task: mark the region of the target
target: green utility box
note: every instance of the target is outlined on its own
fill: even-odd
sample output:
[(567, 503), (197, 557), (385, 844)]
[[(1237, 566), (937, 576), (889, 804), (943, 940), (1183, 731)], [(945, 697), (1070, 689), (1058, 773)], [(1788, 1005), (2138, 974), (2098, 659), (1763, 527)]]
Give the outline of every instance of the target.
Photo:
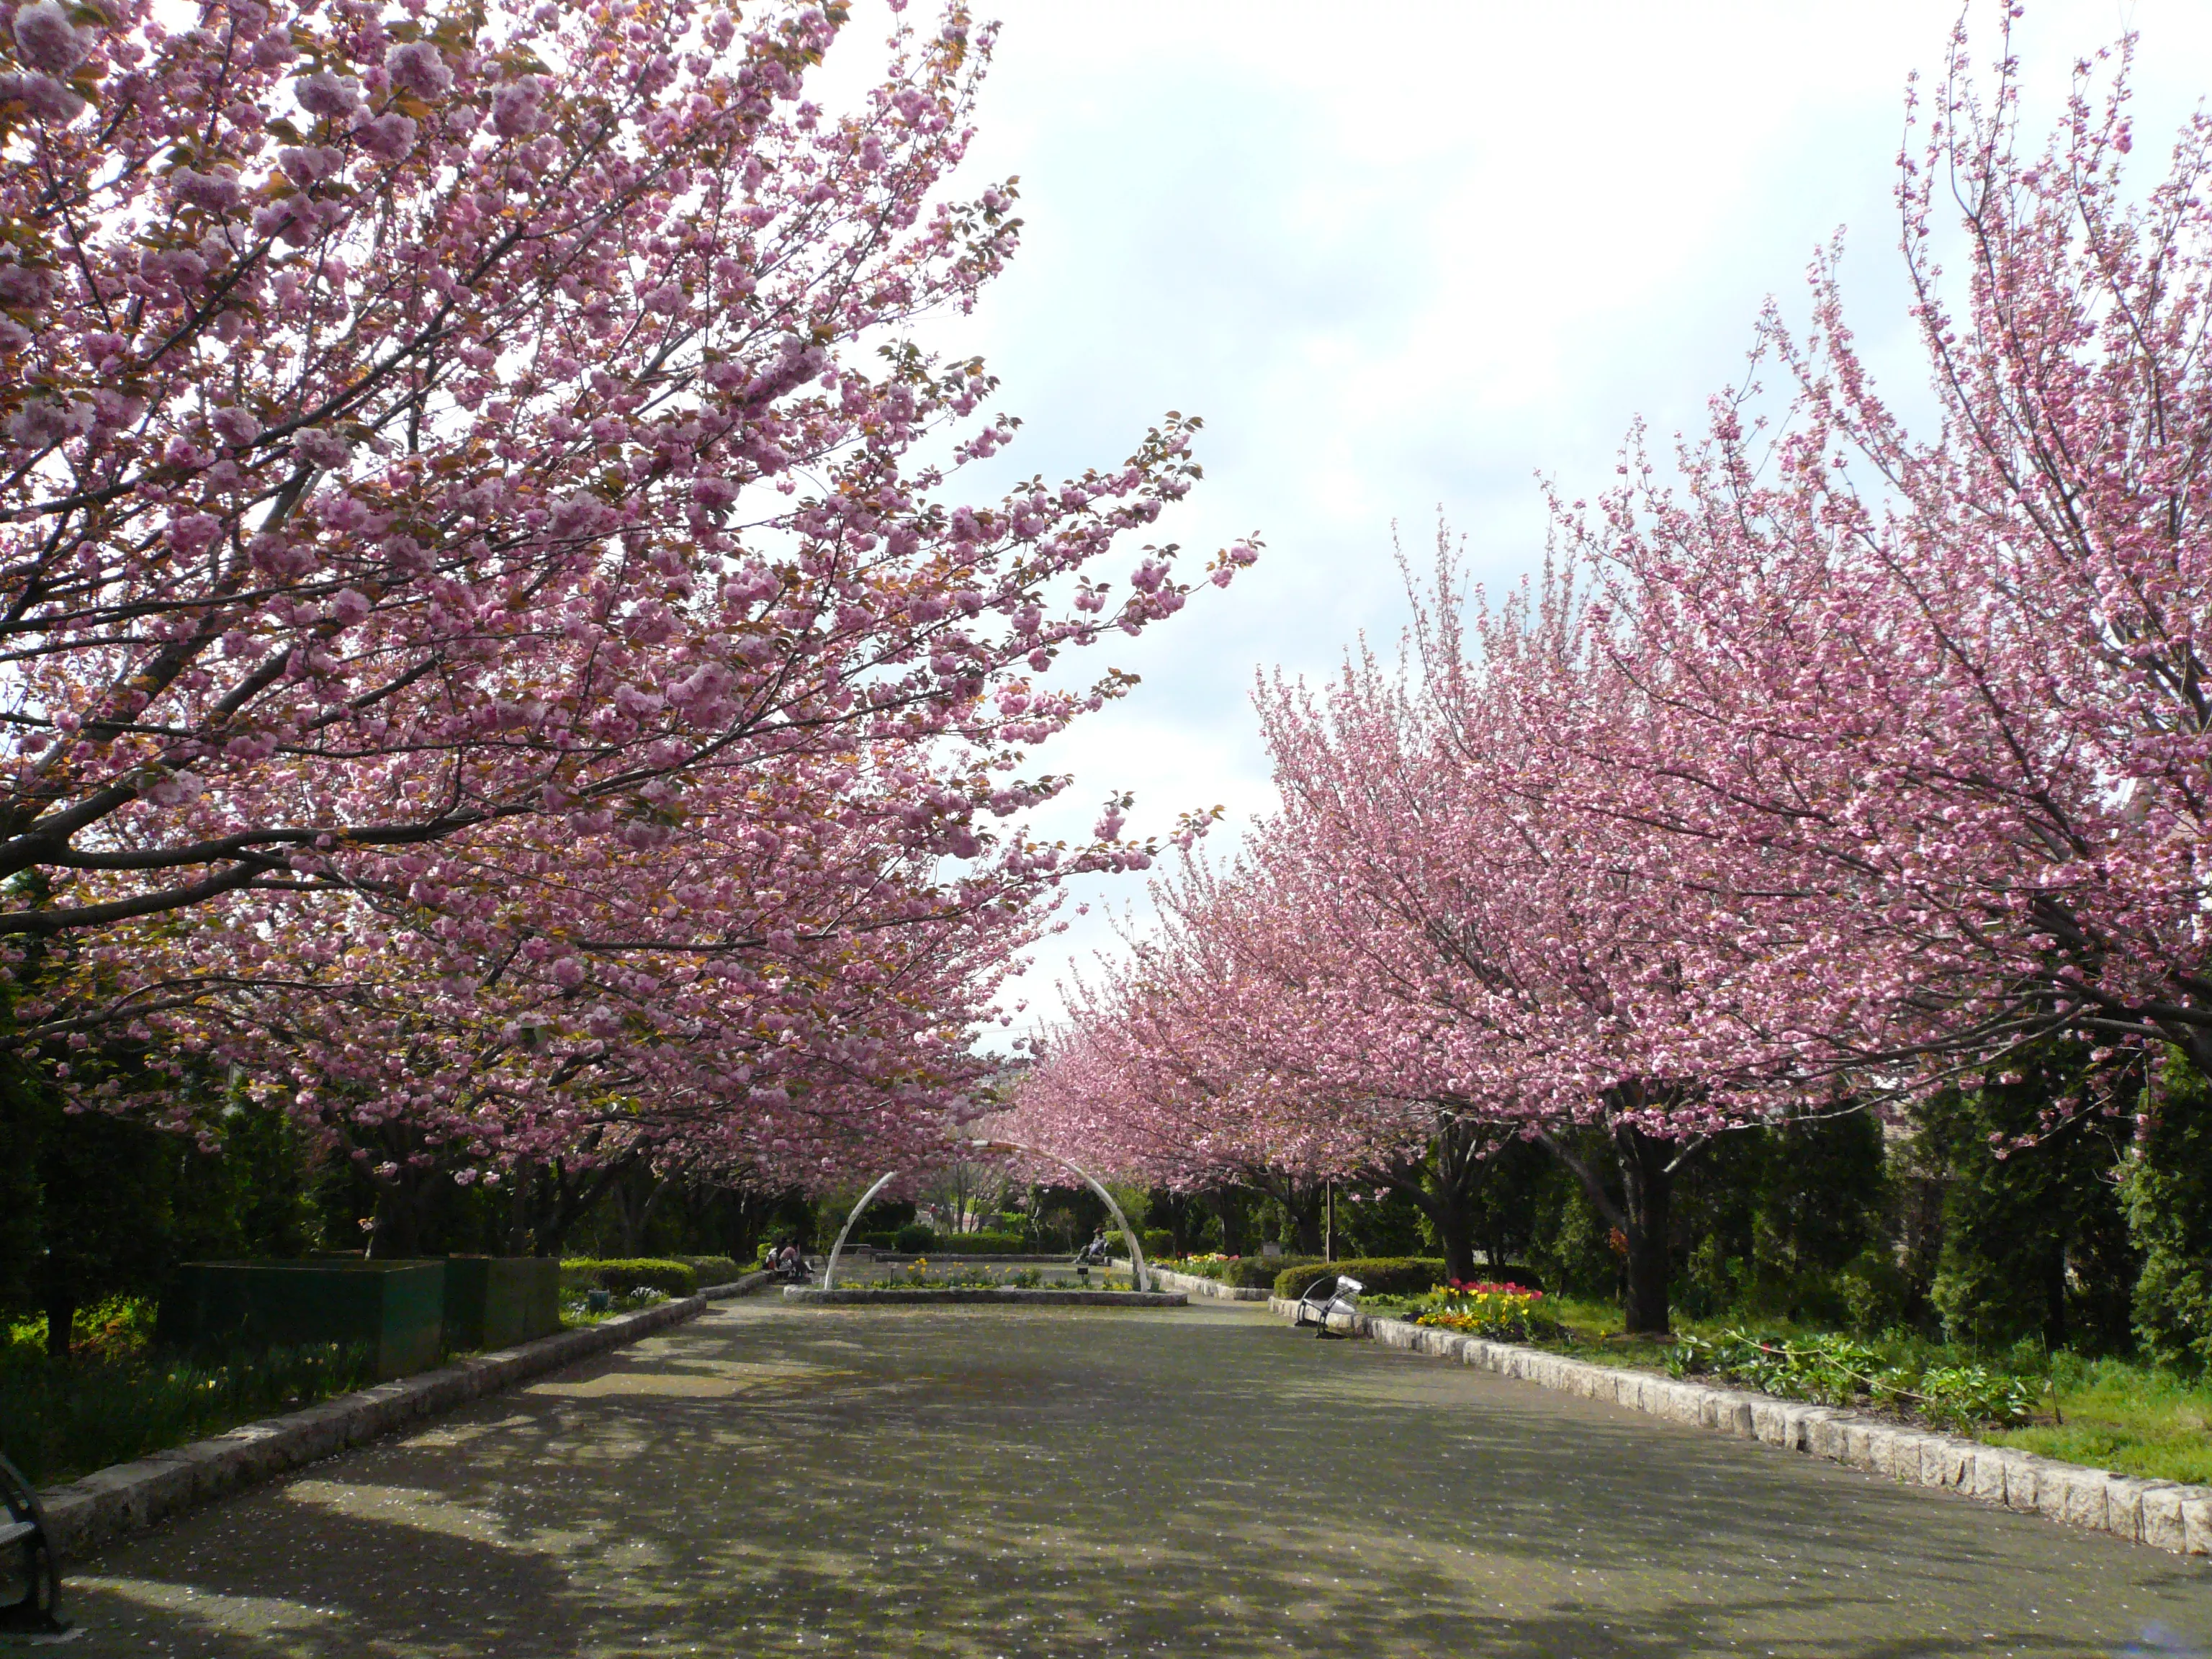
[(504, 1348), (556, 1332), (560, 1328), (560, 1261), (552, 1258), (457, 1255), (445, 1259), (444, 1325), (446, 1346), (455, 1350), (491, 1351)]
[(441, 1349), (447, 1267), (441, 1261), (327, 1257), (302, 1261), (256, 1261), (188, 1263), (181, 1266), (162, 1298), (156, 1333), (164, 1341), (197, 1349), (287, 1346), (327, 1342), (365, 1346), (374, 1352), (378, 1377), (387, 1380), (436, 1365)]

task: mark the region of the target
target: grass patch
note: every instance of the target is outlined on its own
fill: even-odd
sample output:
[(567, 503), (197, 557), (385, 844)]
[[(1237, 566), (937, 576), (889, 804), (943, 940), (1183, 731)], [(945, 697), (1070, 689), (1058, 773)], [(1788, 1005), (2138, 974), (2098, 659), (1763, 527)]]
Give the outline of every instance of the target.
[(45, 1356), (43, 1321), (7, 1327), (0, 1350), (0, 1449), (34, 1486), (51, 1486), (283, 1412), (296, 1410), (374, 1382), (374, 1356), (367, 1347), (323, 1344), (189, 1359), (151, 1349), (152, 1307), (141, 1300), (118, 1298), (82, 1314), (73, 1335), (81, 1350), (63, 1361)]
[(1977, 1437), (2047, 1456), (2135, 1476), (2212, 1485), (2212, 1382), (2186, 1380), (2157, 1368), (2116, 1359), (2086, 1360), (2062, 1352), (2050, 1368), (2059, 1419)]

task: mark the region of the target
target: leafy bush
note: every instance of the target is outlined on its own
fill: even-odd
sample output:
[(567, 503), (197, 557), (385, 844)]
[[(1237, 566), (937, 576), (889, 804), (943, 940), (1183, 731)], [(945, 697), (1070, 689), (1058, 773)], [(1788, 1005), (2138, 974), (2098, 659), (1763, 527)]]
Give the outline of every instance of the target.
[(1376, 1296), (1420, 1295), (1446, 1282), (1443, 1261), (1438, 1258), (1359, 1258), (1334, 1262), (1299, 1261), (1286, 1267), (1277, 1261), (1272, 1282), (1276, 1297), (1297, 1298), (1316, 1278), (1331, 1272), (1359, 1280), (1366, 1294)]
[(1139, 1230), (1139, 1243), (1148, 1260), (1172, 1254), (1174, 1248), (1174, 1237), (1171, 1231), (1164, 1229), (1144, 1228)]
[(1012, 1232), (980, 1232), (939, 1235), (933, 1249), (939, 1255), (1013, 1255), (1024, 1253), (1029, 1248), (1023, 1236)]
[[(2111, 1176), (2124, 1160), (2124, 1126), (2099, 1114), (2075, 1114), (2055, 1129), (2045, 1121), (2049, 1109), (2083, 1089), (2092, 1065), (2085, 1042), (2058, 1041), (2033, 1046), (2008, 1063), (2013, 1069), (1975, 1091), (1943, 1091), (1914, 1107), (1923, 1133), (1947, 1179), (1941, 1209), (1942, 1237), (1928, 1295), (1949, 1341), (1990, 1352), (2030, 1337), (2053, 1349), (2069, 1346), (2110, 1348), (2127, 1342), (2130, 1296), (2140, 1270), (2123, 1200)], [(2033, 1135), (2034, 1144), (2008, 1148), (2007, 1140)]]
[(1275, 1290), (1279, 1279), (1302, 1274), (1291, 1295), (1300, 1294), (1311, 1281), (1327, 1272), (1352, 1270), (1350, 1261), (1330, 1263), (1319, 1259), (1299, 1256), (1233, 1256), (1216, 1253), (1179, 1258), (1170, 1256), (1152, 1261), (1152, 1266), (1170, 1271), (1205, 1278), (1237, 1288)]
[(673, 1258), (693, 1268), (697, 1285), (708, 1285), (730, 1282), (738, 1277), (743, 1270), (733, 1258), (724, 1255), (684, 1255)]
[(2036, 1394), (2026, 1378), (1976, 1364), (1930, 1367), (1890, 1364), (1879, 1349), (1839, 1335), (1765, 1340), (1731, 1329), (1716, 1340), (1680, 1334), (1668, 1358), (1668, 1370), (1678, 1377), (1698, 1371), (1739, 1382), (1767, 1394), (1837, 1406), (1851, 1406), (1864, 1399), (1880, 1407), (1916, 1412), (1932, 1423), (1963, 1431), (1984, 1424), (2010, 1425), (2027, 1420)]
[(1835, 1284), (1850, 1329), (1860, 1335), (1875, 1335), (1900, 1325), (1905, 1318), (1911, 1289), (1903, 1271), (1886, 1251), (1869, 1248), (1835, 1274)]
[(1294, 1273), (1304, 1274), (1293, 1295), (1298, 1294), (1311, 1279), (1329, 1267), (1316, 1258), (1263, 1257), (1231, 1258), (1217, 1273), (1208, 1275), (1237, 1288), (1274, 1290), (1279, 1278)]
[(899, 1253), (925, 1254), (938, 1248), (938, 1235), (933, 1228), (918, 1224), (909, 1224), (897, 1229), (893, 1237), (893, 1248)]
[(2175, 1059), (2169, 1059), (2154, 1104), (2148, 1106), (2154, 1115), (2142, 1156), (2130, 1170), (2123, 1188), (2131, 1236), (2145, 1254), (2132, 1295), (2135, 1332), (2150, 1357), (2187, 1374), (2201, 1374), (2212, 1365), (2212, 1086)]
[(649, 1288), (671, 1297), (689, 1297), (695, 1292), (700, 1281), (696, 1269), (684, 1261), (665, 1258), (602, 1259), (582, 1258), (566, 1260), (562, 1263), (562, 1282), (564, 1291), (581, 1287), (597, 1287), (620, 1293), (638, 1288)]

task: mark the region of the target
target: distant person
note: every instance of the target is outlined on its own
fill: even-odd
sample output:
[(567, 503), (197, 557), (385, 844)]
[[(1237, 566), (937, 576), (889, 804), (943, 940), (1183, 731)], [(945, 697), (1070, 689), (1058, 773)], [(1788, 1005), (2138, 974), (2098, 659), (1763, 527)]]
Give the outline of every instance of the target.
[(1079, 1252), (1077, 1259), (1079, 1263), (1085, 1265), (1104, 1265), (1109, 1259), (1109, 1247), (1103, 1227), (1095, 1231), (1092, 1240)]

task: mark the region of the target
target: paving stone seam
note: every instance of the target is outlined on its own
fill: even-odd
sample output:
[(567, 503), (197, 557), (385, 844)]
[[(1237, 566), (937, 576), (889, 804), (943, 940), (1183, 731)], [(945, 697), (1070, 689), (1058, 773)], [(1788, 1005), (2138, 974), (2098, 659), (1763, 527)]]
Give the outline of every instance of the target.
[[(1861, 1413), (1580, 1361), (1536, 1348), (1420, 1327), (1401, 1320), (1356, 1314), (1332, 1318), (1331, 1326), (1401, 1349), (1445, 1358), (1544, 1387), (1886, 1475), (1902, 1483), (1955, 1492), (1996, 1505), (2179, 1553), (2212, 1556), (2212, 1487), (2126, 1476), (1939, 1432), (1908, 1428)], [(1271, 1312), (1294, 1316), (1297, 1302), (1271, 1297)]]
[(584, 1328), (560, 1333), (329, 1400), (297, 1412), (243, 1425), (220, 1435), (106, 1468), (39, 1495), (56, 1559), (70, 1561), (152, 1528), (169, 1517), (596, 1354), (617, 1347), (697, 1316), (713, 1301), (744, 1294), (767, 1282), (770, 1275), (762, 1272)]

